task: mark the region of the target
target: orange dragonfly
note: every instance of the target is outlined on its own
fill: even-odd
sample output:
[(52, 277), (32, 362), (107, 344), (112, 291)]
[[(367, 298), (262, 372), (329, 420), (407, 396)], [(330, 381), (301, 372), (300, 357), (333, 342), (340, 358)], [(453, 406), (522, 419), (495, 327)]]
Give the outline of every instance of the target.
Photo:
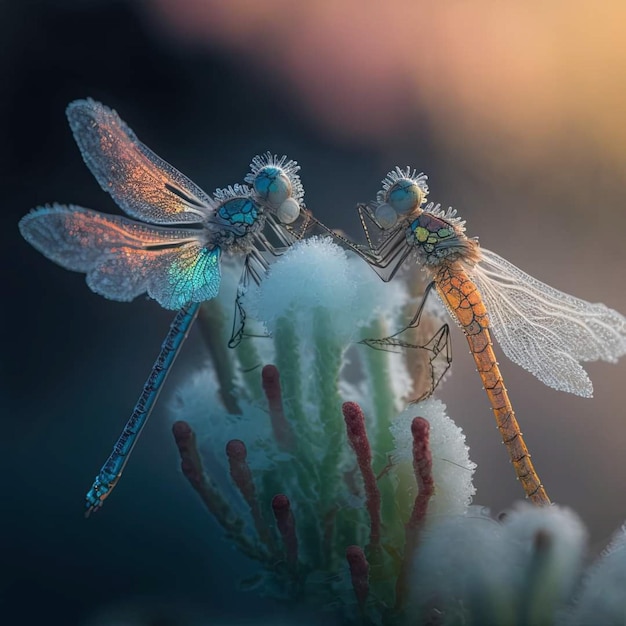
[[(465, 236), (465, 223), (452, 208), (444, 210), (441, 205), (426, 201), (428, 190), (426, 174), (397, 167), (384, 178), (375, 203), (359, 207), (361, 222), (366, 234), (368, 246), (359, 246), (345, 240), (349, 247), (367, 261), (384, 281), (391, 280), (406, 259), (413, 258), (428, 272), (432, 281), (427, 289), (434, 287), (451, 315), (463, 330), (493, 410), (497, 425), (517, 475), (528, 498), (535, 504), (548, 505), (550, 501), (532, 463), (504, 384), (493, 349), (490, 333), (492, 329), (501, 348), (508, 357), (550, 387), (590, 398), (594, 389), (580, 362), (600, 360), (613, 362), (626, 353), (626, 317), (600, 303), (590, 303), (559, 291), (530, 276), (495, 253), (480, 247), (477, 239)], [(401, 332), (389, 338), (367, 342), (376, 345), (402, 345), (392, 339)], [(370, 232), (373, 224), (379, 236), (374, 244)], [(407, 329), (419, 323), (420, 310)]]

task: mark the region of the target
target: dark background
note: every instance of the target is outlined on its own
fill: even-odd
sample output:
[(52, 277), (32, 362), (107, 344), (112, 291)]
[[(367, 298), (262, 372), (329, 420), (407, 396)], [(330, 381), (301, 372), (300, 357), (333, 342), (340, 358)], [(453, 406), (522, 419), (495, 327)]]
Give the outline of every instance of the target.
[[(438, 9), (427, 3), (399, 0), (368, 9), (353, 1), (304, 3), (191, 0), (0, 2), (0, 151), (2, 275), (6, 284), (1, 302), (0, 402), (2, 421), (2, 555), (0, 615), (17, 623), (110, 624), (114, 614), (136, 615), (136, 623), (149, 623), (150, 615), (171, 616), (171, 623), (205, 623), (210, 618), (232, 621), (277, 611), (273, 603), (235, 589), (248, 564), (231, 550), (180, 475), (164, 402), (153, 418), (112, 501), (89, 522), (81, 518), (84, 494), (134, 403), (172, 315), (142, 297), (130, 304), (111, 303), (88, 291), (82, 276), (64, 271), (40, 256), (19, 237), (16, 221), (32, 207), (56, 200), (116, 213), (117, 209), (83, 164), (63, 116), (68, 101), (89, 96), (115, 107), (145, 143), (208, 191), (242, 180), (251, 156), (267, 149), (299, 160), (308, 204), (327, 224), (357, 235), (356, 202), (371, 198), (388, 169), (409, 163), (429, 173), (432, 198), (460, 209), (471, 234), (530, 273), (564, 291), (626, 311), (624, 226), (626, 61), (616, 25), (623, 22), (622, 5), (606, 3), (600, 13), (584, 2), (569, 3), (567, 13), (554, 6), (518, 11), (511, 7)], [(503, 358), (502, 370), (537, 467), (553, 500), (576, 509), (590, 530), (592, 555), (626, 518), (623, 459), (626, 438), (623, 395), (626, 363), (589, 365), (597, 399), (585, 400), (550, 390)], [(456, 331), (454, 374), (438, 394), (467, 434), (472, 459), (478, 463), (476, 502), (500, 511), (521, 497), (461, 334)], [(168, 384), (170, 393), (186, 370), (183, 362)], [(186, 359), (193, 363), (193, 336)]]

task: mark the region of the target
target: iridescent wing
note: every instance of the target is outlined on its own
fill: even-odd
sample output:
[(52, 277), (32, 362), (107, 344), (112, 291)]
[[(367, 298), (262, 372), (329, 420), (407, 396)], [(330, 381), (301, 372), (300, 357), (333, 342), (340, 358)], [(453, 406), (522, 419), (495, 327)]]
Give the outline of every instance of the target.
[(132, 130), (123, 122), (115, 111), (91, 99), (74, 101), (68, 106), (66, 111), (70, 126), (85, 162), (103, 189), (108, 192), (122, 209), (130, 216), (154, 224), (198, 223), (207, 219), (216, 210), (210, 197), (186, 177), (175, 169), (140, 142)]
[(626, 317), (600, 303), (590, 303), (559, 291), (530, 276), (495, 253), (482, 248), (482, 260), (471, 272), (484, 300), (494, 334), (503, 351), (511, 360), (530, 372), (549, 387), (590, 398), (593, 392), (592, 383), (579, 362), (601, 360), (613, 362), (626, 353)]
[(48, 258), (67, 269), (86, 273), (88, 286), (95, 292), (107, 298), (120, 301), (128, 301), (145, 292), (165, 308), (175, 310), (190, 302), (200, 302), (213, 298), (218, 294), (221, 276), (219, 247), (207, 245), (206, 231), (195, 229), (167, 228), (152, 226), (119, 216), (107, 215), (74, 206), (56, 205), (35, 209), (21, 220), (19, 225), (21, 233), (26, 240)]

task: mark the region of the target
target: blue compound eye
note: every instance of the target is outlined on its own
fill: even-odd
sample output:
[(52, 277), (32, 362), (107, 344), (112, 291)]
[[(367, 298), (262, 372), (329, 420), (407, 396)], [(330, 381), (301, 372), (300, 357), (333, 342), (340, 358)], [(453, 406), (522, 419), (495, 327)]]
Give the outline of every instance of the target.
[(300, 213), (300, 206), (296, 200), (292, 197), (288, 198), (280, 205), (276, 211), (276, 215), (279, 221), (284, 224), (289, 224), (294, 222), (298, 217)]
[(408, 178), (400, 178), (393, 183), (385, 193), (385, 201), (399, 214), (405, 214), (409, 213), (421, 205), (424, 199), (424, 191), (415, 180)]
[(259, 198), (275, 208), (280, 207), (292, 194), (292, 185), (291, 181), (281, 168), (271, 165), (260, 168), (254, 177), (253, 184), (254, 189)]
[(389, 229), (393, 227), (397, 221), (398, 217), (398, 213), (390, 204), (384, 203), (377, 206), (375, 210), (375, 216), (376, 220), (382, 229)]

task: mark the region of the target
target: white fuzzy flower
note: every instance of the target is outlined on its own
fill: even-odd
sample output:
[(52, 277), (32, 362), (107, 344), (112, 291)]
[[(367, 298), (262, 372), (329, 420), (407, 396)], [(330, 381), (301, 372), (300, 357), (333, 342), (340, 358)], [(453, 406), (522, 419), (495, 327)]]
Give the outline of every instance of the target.
[(411, 421), (417, 416), (425, 418), (430, 423), (430, 447), (432, 455), (432, 472), (435, 484), (435, 495), (431, 498), (428, 509), (428, 516), (439, 515), (462, 515), (469, 505), (475, 492), (472, 480), (476, 465), (469, 458), (469, 448), (465, 442), (465, 436), (462, 431), (446, 414), (446, 406), (438, 399), (429, 399), (418, 403), (410, 405), (392, 421), (391, 431), (394, 438), (395, 448), (393, 460), (398, 463), (397, 473), (405, 474), (412, 471), (412, 441), (407, 435), (410, 431)]
[[(395, 586), (410, 552), (406, 547), (406, 526), (410, 518), (415, 529), (423, 523), (422, 505), (438, 514), (465, 511), (473, 493), (471, 482), (474, 466), (468, 458), (464, 435), (445, 414), (445, 406), (433, 399), (411, 407), (391, 423), (404, 398), (411, 396), (413, 383), (407, 357), (428, 359), (428, 351), (409, 348), (392, 352), (358, 344), (361, 339), (387, 336), (407, 323), (407, 307), (417, 306), (402, 279), (385, 284), (363, 262), (326, 239), (314, 238), (293, 245), (271, 265), (267, 276), (242, 299), (248, 330), (257, 321), (265, 330), (265, 336), (246, 337), (235, 350), (225, 349), (231, 330), (234, 290), (204, 305), (199, 321), (211, 355), (211, 365), (185, 379), (173, 404), (174, 430), (185, 474), (236, 547), (265, 566), (266, 592), (284, 596), (295, 581), (306, 587), (306, 596), (349, 607), (367, 584), (370, 617), (377, 622), (385, 606), (394, 604)], [(410, 419), (418, 413), (428, 419), (430, 444), (424, 442), (425, 451), (434, 456), (432, 477), (426, 467), (425, 480), (435, 480), (435, 496), (417, 501), (415, 473), (404, 459), (413, 442)], [(425, 308), (424, 323), (431, 331), (441, 323), (430, 307)], [(367, 582), (366, 570), (376, 567), (376, 576)]]

